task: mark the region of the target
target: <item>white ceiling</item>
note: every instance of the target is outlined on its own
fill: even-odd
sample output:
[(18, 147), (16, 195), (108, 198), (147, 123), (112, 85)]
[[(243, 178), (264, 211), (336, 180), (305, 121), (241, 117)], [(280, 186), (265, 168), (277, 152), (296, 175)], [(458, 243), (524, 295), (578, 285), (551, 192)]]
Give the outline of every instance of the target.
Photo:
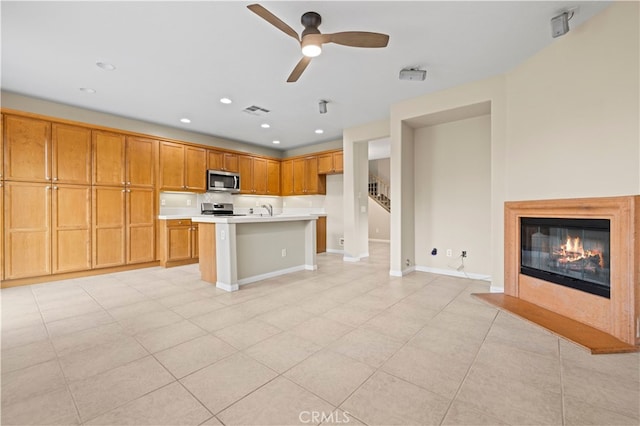
[[(569, 25), (573, 29), (607, 6), (608, 2), (534, 1), (463, 2), (397, 1), (324, 1), (320, 2), (268, 1), (260, 3), (300, 33), (300, 16), (310, 9), (321, 14), (323, 22), (319, 29), (325, 33), (354, 30), (389, 33), (389, 47), (382, 49), (363, 49), (325, 44), (322, 56), (315, 58), (297, 83), (284, 82), (301, 56), (297, 42), (247, 9), (248, 1), (157, 2), (15, 2), (1, 1), (2, 89), (58, 102), (283, 150), (341, 138), (343, 129), (388, 117), (391, 103), (506, 72), (550, 43), (559, 41), (551, 38), (550, 18), (565, 9), (579, 7)], [(427, 69), (426, 82), (399, 81), (398, 70), (409, 66)], [(254, 104), (272, 111), (262, 118), (241, 111)], [(99, 61), (112, 63), (117, 70), (107, 72), (94, 65)], [(327, 114), (318, 114), (318, 103), (322, 98), (329, 101)], [(221, 96), (233, 99), (231, 106), (219, 103)], [(96, 89), (93, 95), (79, 91), (80, 87)], [(190, 124), (179, 123), (184, 116), (193, 120)], [(269, 130), (259, 127), (264, 122), (271, 124)], [(313, 133), (319, 127), (325, 131), (320, 135)], [(273, 145), (272, 140), (281, 140), (280, 146)]]

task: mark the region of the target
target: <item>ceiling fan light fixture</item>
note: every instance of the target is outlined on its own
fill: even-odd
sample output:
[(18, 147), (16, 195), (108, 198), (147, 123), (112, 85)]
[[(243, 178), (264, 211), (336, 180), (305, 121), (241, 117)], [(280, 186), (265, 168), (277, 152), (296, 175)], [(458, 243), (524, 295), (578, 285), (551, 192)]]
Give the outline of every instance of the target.
[(319, 56), (322, 52), (322, 50), (321, 46), (313, 44), (310, 43), (306, 44), (303, 43), (302, 50), (302, 54), (307, 57), (315, 57)]

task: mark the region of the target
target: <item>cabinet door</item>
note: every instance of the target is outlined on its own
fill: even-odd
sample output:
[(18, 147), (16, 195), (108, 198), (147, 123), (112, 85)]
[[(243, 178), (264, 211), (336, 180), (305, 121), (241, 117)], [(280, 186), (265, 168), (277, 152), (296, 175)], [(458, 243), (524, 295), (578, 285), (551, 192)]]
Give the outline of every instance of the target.
[(4, 232), (5, 242), (5, 279), (11, 279), (47, 275), (51, 273), (51, 207), (51, 185), (44, 183), (18, 182), (5, 182), (5, 227)]
[(145, 262), (149, 262), (155, 260), (155, 219), (154, 196), (154, 190), (150, 188), (139, 188), (135, 187), (126, 189), (126, 258), (128, 264)]
[(191, 259), (192, 246), (191, 248), (192, 241), (191, 240), (193, 231), (191, 230), (192, 226), (190, 225), (174, 226), (168, 226), (167, 231), (167, 261)]
[(333, 173), (334, 169), (334, 158), (333, 153), (326, 153), (318, 156), (318, 174), (326, 174)]
[(317, 248), (316, 253), (322, 253), (326, 252), (327, 225), (327, 217), (318, 217), (316, 224), (316, 242)]
[(191, 240), (191, 257), (195, 259), (200, 257), (199, 256), (199, 243), (198, 224), (196, 223), (197, 224), (193, 224), (191, 229), (192, 233)]
[(185, 152), (184, 145), (167, 142), (161, 142), (159, 147), (160, 151), (159, 155), (160, 159), (160, 183), (159, 181), (160, 190), (168, 190), (183, 191), (185, 189)]
[(253, 192), (256, 194), (267, 194), (267, 160), (262, 158), (253, 158)]
[(94, 187), (92, 195), (92, 259), (93, 267), (97, 268), (122, 265), (125, 264), (125, 191), (122, 187)]
[(155, 148), (158, 142), (150, 139), (146, 139), (135, 137), (127, 137), (126, 146), (126, 181), (128, 185), (139, 187), (153, 188), (155, 183)]
[(54, 185), (52, 189), (52, 238), (51, 242), (52, 256), (52, 273), (58, 273), (85, 270), (91, 269), (91, 187), (87, 185)]
[(281, 162), (281, 195), (286, 196), (293, 195), (293, 182), (294, 178), (293, 173), (293, 160), (286, 160)]
[(202, 192), (206, 191), (207, 152), (205, 149), (187, 146), (185, 148), (186, 165), (185, 168), (186, 189), (191, 191)]
[(306, 189), (305, 193), (310, 194), (316, 194), (319, 192), (318, 177), (318, 166), (317, 157), (306, 157), (305, 160), (305, 183)]
[(51, 179), (50, 161), (51, 139), (51, 127), (50, 122), (17, 116), (5, 115), (4, 120), (5, 165), (4, 170), (6, 180), (45, 182)]
[(253, 161), (252, 157), (241, 155), (238, 160), (240, 179), (240, 192), (246, 194), (250, 194), (254, 193), (253, 180)]
[(305, 170), (305, 159), (302, 158), (293, 160), (293, 194), (298, 195), (303, 195), (306, 193)]
[(4, 182), (0, 180), (0, 280), (5, 280), (4, 271), (5, 255), (4, 257), (5, 249), (5, 241), (4, 234), (5, 236), (4, 227), (5, 229), (4, 222)]
[(235, 154), (229, 153), (224, 153), (224, 165), (223, 170), (231, 172), (234, 172), (239, 173), (239, 164), (238, 162), (239, 156)]
[(91, 130), (87, 128), (53, 123), (52, 126), (52, 181), (59, 183), (63, 183), (87, 185), (91, 185), (91, 166), (92, 162), (91, 153)]
[(224, 166), (224, 153), (217, 151), (207, 150), (207, 169), (212, 170), (223, 170)]
[(280, 162), (272, 160), (267, 160), (267, 174), (266, 178), (267, 182), (267, 188), (266, 193), (269, 195), (280, 195), (280, 181), (281, 169)]
[(340, 152), (335, 152), (333, 155), (333, 162), (334, 172), (337, 173), (343, 173), (344, 169), (343, 162), (343, 151), (338, 151)]
[(117, 185), (124, 185), (126, 177), (125, 174), (125, 135), (94, 130), (92, 133), (93, 143), (93, 184), (110, 186)]

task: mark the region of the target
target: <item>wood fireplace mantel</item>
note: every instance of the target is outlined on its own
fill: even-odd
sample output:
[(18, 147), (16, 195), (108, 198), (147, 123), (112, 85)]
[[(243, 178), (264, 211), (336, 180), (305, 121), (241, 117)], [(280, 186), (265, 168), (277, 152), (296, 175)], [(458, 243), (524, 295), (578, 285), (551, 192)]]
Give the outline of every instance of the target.
[[(609, 334), (630, 345), (640, 345), (638, 325), (640, 310), (640, 196), (624, 196), (616, 197), (505, 202), (505, 283), (504, 294), (536, 305)], [(611, 297), (609, 299), (520, 274), (520, 217), (541, 217), (609, 219), (611, 227), (610, 242)]]

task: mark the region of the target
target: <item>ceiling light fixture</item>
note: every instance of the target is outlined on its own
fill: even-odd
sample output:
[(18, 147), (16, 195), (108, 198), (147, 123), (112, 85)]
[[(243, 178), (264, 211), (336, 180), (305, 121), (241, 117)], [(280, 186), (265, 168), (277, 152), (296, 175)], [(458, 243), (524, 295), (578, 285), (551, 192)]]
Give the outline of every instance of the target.
[(228, 98), (224, 97), (220, 99), (220, 102), (224, 104), (231, 104), (232, 102), (232, 100)]
[(401, 80), (424, 81), (426, 77), (426, 70), (420, 70), (416, 68), (403, 68), (399, 73), (399, 79)]
[(191, 120), (187, 118), (182, 118), (179, 120), (183, 123), (187, 123), (185, 124), (191, 123)]
[(319, 103), (319, 110), (320, 114), (324, 114), (327, 113), (327, 105), (328, 101), (324, 100), (320, 100)]
[(271, 143), (276, 144), (280, 144), (280, 141), (279, 140), (275, 140)]
[(271, 127), (268, 123), (265, 123), (261, 124), (261, 127), (267, 129), (265, 128), (269, 128)]
[(325, 132), (321, 129), (316, 129), (315, 132), (317, 134), (322, 134)]
[(302, 54), (307, 57), (311, 58), (319, 56), (322, 52), (322, 50), (321, 46), (305, 40), (303, 40), (302, 43)]
[(96, 93), (96, 91), (95, 89), (82, 87), (79, 90), (85, 93), (89, 93), (91, 94)]
[(105, 62), (102, 62), (98, 61), (95, 65), (102, 69), (108, 71), (112, 71), (116, 69), (116, 68), (113, 64)]

